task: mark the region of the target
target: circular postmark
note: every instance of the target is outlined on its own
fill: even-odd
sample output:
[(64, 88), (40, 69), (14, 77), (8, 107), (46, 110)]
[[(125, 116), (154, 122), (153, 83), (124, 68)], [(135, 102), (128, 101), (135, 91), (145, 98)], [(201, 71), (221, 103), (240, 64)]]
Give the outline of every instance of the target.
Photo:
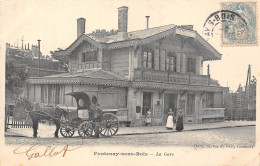
[(243, 17), (242, 17), (237, 13), (232, 11), (226, 10), (221, 10), (213, 13), (208, 17), (204, 23), (203, 28), (202, 34), (204, 35), (207, 41), (215, 36), (220, 32), (222, 36), (222, 43), (225, 43), (229, 41), (236, 41), (236, 43), (240, 41), (246, 40), (247, 34), (247, 23)]

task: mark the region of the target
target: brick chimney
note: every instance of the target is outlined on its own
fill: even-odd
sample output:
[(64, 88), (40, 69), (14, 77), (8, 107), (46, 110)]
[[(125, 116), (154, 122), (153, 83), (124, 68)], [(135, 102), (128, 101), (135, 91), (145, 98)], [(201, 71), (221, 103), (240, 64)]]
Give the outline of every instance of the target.
[(119, 38), (125, 39), (127, 38), (127, 34), (128, 18), (128, 7), (124, 6), (120, 7), (118, 9), (118, 35), (121, 37)]
[(78, 19), (77, 20), (77, 38), (78, 38), (83, 34), (85, 33), (85, 20), (86, 22), (85, 18), (80, 18)]

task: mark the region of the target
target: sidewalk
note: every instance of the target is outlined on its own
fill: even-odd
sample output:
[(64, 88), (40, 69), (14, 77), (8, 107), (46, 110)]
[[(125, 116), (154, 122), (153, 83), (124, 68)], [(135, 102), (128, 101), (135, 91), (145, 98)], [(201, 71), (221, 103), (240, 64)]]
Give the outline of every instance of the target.
[[(204, 130), (214, 129), (221, 128), (240, 127), (247, 126), (255, 126), (255, 121), (227, 121), (223, 122), (210, 123), (198, 124), (184, 124), (184, 128), (183, 132), (187, 131)], [(165, 133), (176, 132), (176, 130), (167, 130), (166, 131), (165, 126), (144, 126), (140, 127), (120, 127), (117, 136), (128, 135), (152, 134)], [(33, 128), (10, 128), (5, 134), (6, 137), (32, 137), (33, 132)], [(38, 133), (39, 137), (53, 137), (56, 128), (54, 125), (48, 126), (50, 125), (39, 124), (39, 126)], [(76, 130), (74, 136), (78, 136), (78, 134)], [(60, 137), (62, 136), (59, 133)]]
[[(198, 124), (184, 124), (184, 130), (182, 131), (186, 131), (205, 130), (221, 128), (240, 127), (247, 126), (255, 126), (255, 121), (227, 121), (223, 122), (210, 123)], [(119, 128), (117, 135), (134, 135), (147, 134), (166, 133), (173, 132), (177, 132), (174, 127), (174, 130), (166, 130), (165, 126), (143, 126), (141, 127), (125, 127)]]

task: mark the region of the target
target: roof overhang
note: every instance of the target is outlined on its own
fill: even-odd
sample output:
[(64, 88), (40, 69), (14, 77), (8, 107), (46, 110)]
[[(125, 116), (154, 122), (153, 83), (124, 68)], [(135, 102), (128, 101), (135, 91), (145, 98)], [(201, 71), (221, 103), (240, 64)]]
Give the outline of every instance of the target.
[(226, 87), (216, 86), (210, 86), (192, 85), (187, 85), (179, 84), (167, 83), (155, 82), (139, 81), (135, 81), (131, 83), (134, 88), (145, 88), (156, 89), (173, 90), (183, 90), (192, 91), (209, 92), (224, 92), (229, 90), (230, 89)]
[(75, 50), (83, 41), (86, 41), (92, 44), (96, 47), (102, 49), (115, 49), (128, 47), (140, 45), (144, 45), (164, 38), (171, 35), (176, 36), (174, 35), (179, 35), (184, 37), (185, 38), (192, 39), (192, 41), (195, 47), (198, 47), (200, 51), (204, 61), (209, 60), (220, 60), (222, 55), (212, 46), (194, 30), (190, 30), (175, 26), (175, 27), (153, 35), (145, 38), (126, 39), (126, 40), (115, 42), (109, 43), (105, 43), (102, 41), (90, 35), (83, 34), (76, 40), (65, 50), (55, 52), (56, 57), (57, 56), (62, 55), (70, 55), (74, 49)]

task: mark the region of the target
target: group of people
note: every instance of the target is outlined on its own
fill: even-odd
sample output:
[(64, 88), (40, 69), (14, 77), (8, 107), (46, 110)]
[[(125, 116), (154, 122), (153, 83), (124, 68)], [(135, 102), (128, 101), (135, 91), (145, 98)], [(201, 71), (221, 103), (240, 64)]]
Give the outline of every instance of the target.
[(174, 126), (174, 121), (176, 118), (176, 130), (178, 131), (182, 131), (184, 129), (183, 124), (183, 112), (181, 108), (177, 111), (177, 115), (176, 116), (177, 118), (174, 117), (174, 113), (171, 108), (169, 112), (168, 114), (169, 114), (167, 119), (166, 128), (166, 129), (171, 130), (173, 130)]

